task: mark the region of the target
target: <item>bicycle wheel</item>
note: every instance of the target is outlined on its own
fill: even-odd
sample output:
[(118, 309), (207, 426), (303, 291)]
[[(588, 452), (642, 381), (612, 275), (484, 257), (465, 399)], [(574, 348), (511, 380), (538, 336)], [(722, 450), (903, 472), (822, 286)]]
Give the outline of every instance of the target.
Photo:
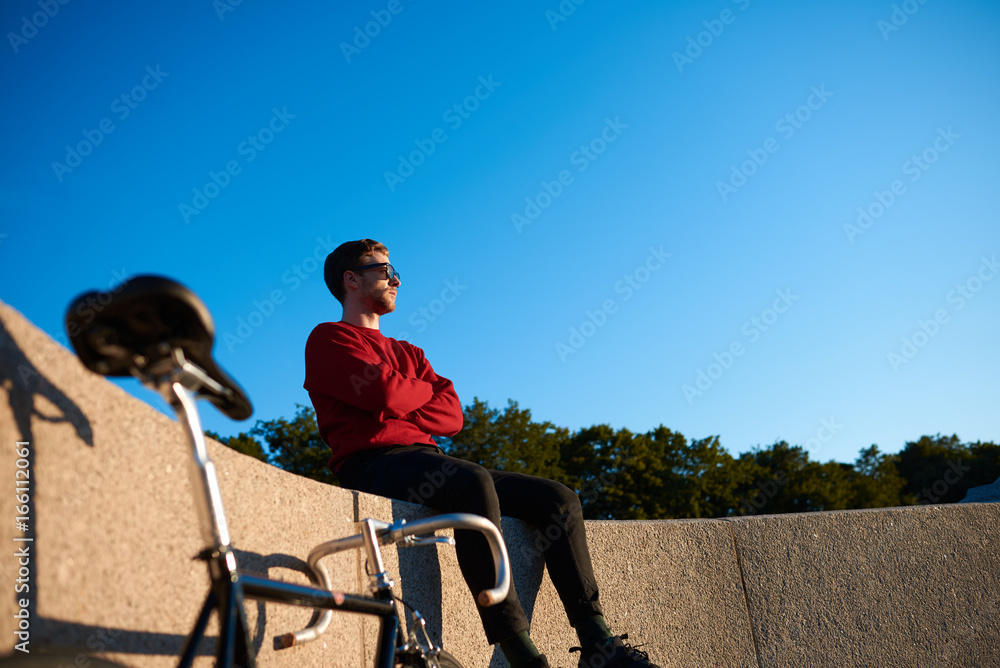
[(457, 659), (442, 649), (437, 656), (438, 664), (439, 668), (463, 668)]
[(463, 668), (462, 664), (454, 657), (444, 650), (441, 650), (432, 656), (428, 656), (421, 652), (408, 652), (404, 653), (400, 652), (396, 654), (395, 666), (406, 668), (451, 668)]

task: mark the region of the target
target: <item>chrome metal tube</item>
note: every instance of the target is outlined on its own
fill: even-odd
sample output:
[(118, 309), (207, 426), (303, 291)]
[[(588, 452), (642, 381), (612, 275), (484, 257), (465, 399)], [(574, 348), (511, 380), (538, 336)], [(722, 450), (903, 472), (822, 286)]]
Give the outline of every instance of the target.
[(192, 392), (187, 389), (178, 380), (169, 384), (167, 397), (185, 428), (193, 453), (193, 467), (191, 471), (192, 484), (196, 491), (194, 498), (207, 548), (213, 549), (230, 545), (230, 537), (215, 467), (208, 454), (204, 436)]
[[(365, 549), (367, 553), (374, 544), (405, 543), (409, 537), (448, 528), (479, 531), (486, 537), (491, 550), (495, 571), (495, 587), (478, 593), (477, 600), (484, 607), (494, 605), (503, 601), (509, 592), (511, 579), (508, 553), (501, 532), (488, 518), (468, 513), (452, 513), (410, 522), (400, 520), (391, 524), (368, 518), (359, 524), (363, 533), (326, 542), (314, 548), (309, 554), (307, 562), (315, 580), (325, 588), (329, 588), (329, 576), (320, 561), (324, 557), (349, 549)], [(326, 630), (330, 622), (327, 610), (316, 623), (289, 636), (295, 638), (295, 644), (315, 639)], [(376, 545), (375, 553), (377, 558), (368, 555), (379, 574), (383, 574), (384, 566)]]

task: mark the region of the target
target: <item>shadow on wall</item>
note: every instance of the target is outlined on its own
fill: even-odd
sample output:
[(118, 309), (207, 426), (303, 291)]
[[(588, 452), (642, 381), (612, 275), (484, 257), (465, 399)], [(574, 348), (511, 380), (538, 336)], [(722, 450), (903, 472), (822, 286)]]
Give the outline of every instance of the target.
[[(17, 503), (18, 515), (35, 518), (36, 473), (33, 420), (71, 424), (80, 440), (89, 447), (94, 448), (94, 437), (90, 421), (75, 403), (34, 366), (0, 320), (0, 386), (6, 395), (16, 426), (19, 440), (15, 448), (17, 470), (25, 471), (24, 478), (28, 484), (19, 488), (27, 497), (27, 504)], [(37, 611), (37, 584), (33, 584), (27, 592), (13, 592), (16, 610), (21, 609), (20, 600), (27, 600), (31, 623), (30, 642), (44, 646), (47, 652), (85, 648), (88, 653), (110, 651), (148, 655), (180, 653), (187, 636), (91, 625), (40, 616)], [(15, 536), (15, 548), (23, 544), (29, 552), (27, 581), (39, 583), (37, 568), (39, 550), (45, 550), (44, 536), (38, 536), (35, 522), (29, 520), (16, 526), (20, 530)], [(247, 553), (240, 556), (250, 562), (256, 561), (267, 565), (282, 566), (298, 560), (282, 554), (267, 558)], [(16, 557), (5, 555), (0, 567), (14, 581), (13, 575), (20, 566)], [(203, 644), (199, 655), (213, 655), (215, 642), (214, 637)], [(261, 647), (263, 637), (254, 638), (256, 647)], [(263, 616), (262, 604), (258, 613)]]
[[(428, 548), (405, 548), (399, 547), (399, 574), (403, 599), (419, 611), (426, 621), (428, 634), (435, 643), (442, 644), (443, 593), (441, 584), (442, 574), (437, 550)], [(544, 562), (536, 551), (531, 549), (522, 549), (509, 552), (513, 585), (530, 624), (532, 619), (537, 596), (541, 587), (544, 570)], [(532, 546), (537, 544), (536, 535), (519, 535), (526, 532), (539, 533), (523, 523), (510, 521), (505, 517), (502, 522), (505, 539), (508, 545)], [(391, 501), (393, 521), (414, 519), (426, 515), (426, 511), (416, 511), (418, 506), (398, 501)], [(495, 646), (489, 668), (505, 668), (508, 664), (500, 649)], [(473, 596), (464, 585), (460, 588), (463, 596)], [(485, 647), (486, 635), (482, 630), (482, 641)], [(412, 628), (412, 620), (407, 619), (407, 628)]]
[[(33, 417), (52, 423), (68, 422), (73, 425), (81, 440), (93, 448), (93, 435), (90, 422), (78, 407), (57, 387), (41, 374), (25, 355), (0, 319), (0, 386), (7, 392), (11, 410), (16, 422), (22, 441), (33, 442), (31, 423)], [(40, 395), (61, 412), (55, 415), (49, 415), (38, 408), (36, 399)]]
[[(0, 320), (0, 386), (5, 390), (20, 440), (15, 444), (15, 480), (25, 480), (27, 485), (17, 485), (17, 497), (26, 496), (24, 504), (21, 497), (17, 499), (17, 515), (26, 518), (35, 518), (35, 498), (37, 483), (31, 472), (36, 471), (32, 420), (37, 419), (53, 423), (71, 423), (81, 440), (93, 448), (93, 434), (89, 420), (72, 400), (38, 371), (17, 344), (6, 328)], [(27, 549), (32, 556), (37, 555), (38, 545), (35, 523), (29, 520), (22, 522), (17, 519), (14, 558), (6, 555), (2, 565), (4, 572), (13, 574), (21, 567), (28, 568), (27, 581), (37, 582), (37, 558), (26, 559), (28, 564), (21, 566), (16, 555)], [(37, 587), (30, 587), (27, 592), (14, 591), (15, 610), (27, 609), (31, 619), (48, 633), (46, 625), (54, 622), (37, 617)], [(29, 638), (26, 631), (21, 638), (21, 632), (15, 630), (16, 642), (26, 642)], [(27, 607), (20, 605), (20, 601), (27, 601)], [(53, 407), (56, 412), (49, 414), (49, 407)]]

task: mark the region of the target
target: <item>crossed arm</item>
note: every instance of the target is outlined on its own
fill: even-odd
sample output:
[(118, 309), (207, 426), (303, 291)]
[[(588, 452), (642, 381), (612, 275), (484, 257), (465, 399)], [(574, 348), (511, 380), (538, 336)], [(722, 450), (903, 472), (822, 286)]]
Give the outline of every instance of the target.
[(400, 352), (413, 361), (415, 368), (407, 375), (392, 367), (372, 349), (372, 345), (362, 339), (362, 335), (335, 331), (332, 336), (312, 334), (307, 344), (307, 389), (329, 395), (351, 406), (369, 412), (377, 422), (396, 418), (409, 422), (428, 434), (436, 436), (451, 436), (462, 429), (463, 420), (461, 405), (451, 381), (436, 374), (419, 349), (411, 346)]

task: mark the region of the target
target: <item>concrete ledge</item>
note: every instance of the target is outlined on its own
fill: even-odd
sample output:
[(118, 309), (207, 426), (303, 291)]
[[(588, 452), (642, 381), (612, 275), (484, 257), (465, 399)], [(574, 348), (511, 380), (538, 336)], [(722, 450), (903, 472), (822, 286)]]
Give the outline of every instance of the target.
[(973, 666), (1000, 665), (1000, 550), (1000, 508), (994, 504), (965, 504), (776, 516), (736, 520), (732, 524), (743, 563), (750, 614), (764, 666)]
[[(663, 666), (1000, 666), (999, 507), (990, 503), (698, 521), (588, 522), (587, 531), (605, 608), (612, 628), (627, 632)], [(0, 476), (10, 485), (0, 498), (0, 587), (9, 588), (0, 603), (0, 655), (13, 651), (16, 598), (30, 598), (30, 648), (91, 652), (134, 666), (172, 666), (205, 596), (208, 580), (203, 564), (190, 559), (202, 546), (187, 473), (188, 451), (178, 424), (104, 380), (84, 370), (73, 355), (0, 302)], [(304, 584), (303, 561), (314, 544), (353, 532), (352, 522), (370, 516), (388, 520), (426, 515), (423, 508), (328, 486), (291, 475), (211, 442), (234, 541), (245, 569)], [(428, 616), (432, 634), (469, 667), (505, 665), (488, 645), (450, 547), (386, 550), (388, 568), (400, 579), (399, 593)], [(260, 666), (370, 665), (376, 624), (360, 615), (338, 615), (323, 639), (288, 650), (275, 650), (275, 638), (308, 623), (309, 610), (248, 601), (247, 610)], [(532, 619), (532, 635), (557, 666), (575, 663), (566, 651), (576, 640), (534, 546), (542, 536), (522, 523), (505, 519), (503, 526), (522, 603)], [(23, 534), (15, 528), (15, 441), (31, 442), (31, 532)], [(363, 592), (365, 580), (359, 554), (340, 554), (328, 562), (337, 587), (350, 592)], [(13, 593), (18, 572), (15, 537), (31, 537), (30, 593)], [(196, 665), (211, 666), (211, 643), (206, 643)]]

